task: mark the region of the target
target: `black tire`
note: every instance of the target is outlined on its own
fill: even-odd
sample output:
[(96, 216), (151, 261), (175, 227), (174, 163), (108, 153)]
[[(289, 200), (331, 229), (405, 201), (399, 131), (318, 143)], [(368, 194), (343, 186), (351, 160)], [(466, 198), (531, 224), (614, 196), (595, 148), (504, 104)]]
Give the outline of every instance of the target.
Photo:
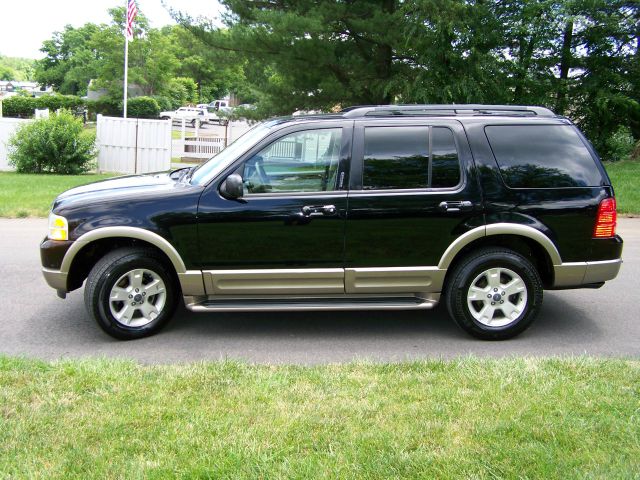
[[(151, 249), (131, 247), (126, 247), (110, 252), (97, 262), (89, 274), (85, 287), (84, 296), (86, 306), (88, 311), (105, 332), (115, 338), (123, 340), (137, 339), (155, 334), (166, 325), (173, 315), (178, 303), (179, 291), (174, 273), (157, 252)], [(164, 283), (164, 290), (163, 305), (156, 317), (146, 324), (139, 326), (127, 326), (116, 319), (111, 310), (109, 296), (115, 284), (124, 274), (136, 269), (145, 269), (157, 275)], [(154, 296), (150, 294), (149, 299)]]
[[(531, 262), (517, 252), (504, 248), (485, 248), (463, 258), (454, 268), (449, 277), (444, 294), (448, 311), (453, 320), (464, 330), (473, 336), (486, 340), (501, 340), (511, 338), (519, 334), (529, 327), (539, 313), (543, 299), (543, 285), (538, 272)], [(526, 288), (526, 301), (517, 294), (496, 299), (495, 306), (488, 306), (487, 302), (492, 302), (493, 298), (476, 302), (468, 300), (467, 296), (473, 282), (480, 276), (483, 282), (482, 273), (494, 268), (500, 268), (509, 270), (520, 276)], [(490, 326), (476, 319), (471, 309), (475, 310), (476, 314), (482, 316), (482, 306), (486, 304), (490, 312), (495, 307), (496, 322), (510, 322), (500, 326)], [(500, 308), (500, 302), (510, 301), (514, 299), (521, 306), (522, 310), (513, 321), (505, 315)], [(492, 295), (504, 293), (493, 289), (487, 283), (487, 295)], [(483, 286), (476, 281), (475, 287)], [(508, 270), (504, 275), (509, 279)]]

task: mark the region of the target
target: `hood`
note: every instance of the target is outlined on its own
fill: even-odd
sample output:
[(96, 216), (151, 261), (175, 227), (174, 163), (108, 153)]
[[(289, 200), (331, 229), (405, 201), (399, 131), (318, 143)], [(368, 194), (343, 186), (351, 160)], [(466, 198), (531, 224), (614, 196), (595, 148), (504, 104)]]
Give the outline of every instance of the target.
[(177, 176), (171, 177), (169, 172), (163, 172), (140, 175), (124, 176), (100, 181), (73, 188), (62, 193), (55, 200), (53, 206), (54, 211), (64, 207), (86, 205), (115, 201), (134, 201), (141, 198), (166, 195), (173, 191), (179, 186), (183, 187), (186, 185), (177, 181)]

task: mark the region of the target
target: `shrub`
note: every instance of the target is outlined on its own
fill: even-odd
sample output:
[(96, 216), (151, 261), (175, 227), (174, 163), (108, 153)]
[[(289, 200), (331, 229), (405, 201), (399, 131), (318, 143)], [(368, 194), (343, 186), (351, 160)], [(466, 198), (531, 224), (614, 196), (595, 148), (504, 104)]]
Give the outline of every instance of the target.
[(60, 109), (73, 110), (84, 108), (85, 102), (82, 98), (71, 95), (60, 95), (54, 94), (52, 95), (44, 95), (35, 99), (37, 108), (44, 109), (48, 109), (52, 112), (55, 112)]
[(638, 141), (635, 146), (631, 154), (630, 159), (634, 161), (640, 161), (640, 141)]
[(3, 101), (3, 116), (7, 117), (26, 118), (32, 117), (36, 108), (36, 99), (35, 98), (16, 95), (8, 98)]
[(3, 101), (3, 115), (7, 117), (30, 118), (34, 116), (35, 109), (48, 109), (53, 113), (60, 109), (77, 110), (85, 107), (85, 101), (78, 96), (68, 95), (51, 94), (38, 97), (28, 97), (20, 95), (13, 96)]
[(109, 96), (105, 96), (95, 100), (91, 100), (87, 101), (87, 105), (90, 118), (94, 118), (98, 114), (110, 116), (122, 116), (122, 98), (114, 98)]
[(84, 130), (82, 121), (76, 118), (69, 112), (64, 110), (46, 119), (39, 119), (20, 127), (8, 142), (9, 150), (9, 162), (19, 173), (44, 173), (77, 174), (88, 171), (91, 167), (96, 153), (95, 148), (95, 135)]
[(152, 97), (153, 98), (157, 101), (158, 105), (159, 105), (160, 111), (165, 111), (174, 110), (171, 99), (165, 96), (159, 95), (157, 95)]
[(625, 126), (621, 126), (606, 140), (605, 158), (603, 159), (610, 161), (619, 161), (629, 159), (634, 149), (635, 142), (630, 129)]
[(157, 101), (153, 98), (145, 96), (140, 96), (128, 100), (127, 113), (128, 117), (135, 118), (146, 118), (157, 119), (160, 112), (160, 107)]

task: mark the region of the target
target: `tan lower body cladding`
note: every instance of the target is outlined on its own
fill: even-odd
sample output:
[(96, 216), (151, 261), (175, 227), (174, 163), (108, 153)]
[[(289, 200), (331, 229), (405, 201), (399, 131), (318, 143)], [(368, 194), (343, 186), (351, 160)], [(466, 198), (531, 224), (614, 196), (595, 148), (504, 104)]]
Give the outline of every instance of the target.
[(242, 270), (212, 270), (203, 272), (206, 291), (207, 295), (257, 295), (308, 294), (409, 293), (440, 292), (446, 271), (435, 267), (394, 267), (388, 268), (309, 269), (264, 269)]

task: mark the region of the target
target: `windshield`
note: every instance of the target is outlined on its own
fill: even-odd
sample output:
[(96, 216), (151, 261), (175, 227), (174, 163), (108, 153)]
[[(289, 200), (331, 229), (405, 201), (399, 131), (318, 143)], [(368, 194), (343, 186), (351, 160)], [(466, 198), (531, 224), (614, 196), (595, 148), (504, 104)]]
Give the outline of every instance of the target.
[(229, 145), (205, 163), (199, 166), (193, 173), (191, 177), (191, 183), (195, 185), (200, 185), (208, 183), (211, 180), (241, 155), (267, 135), (271, 131), (271, 127), (276, 123), (273, 122), (265, 122), (257, 125), (250, 129)]

